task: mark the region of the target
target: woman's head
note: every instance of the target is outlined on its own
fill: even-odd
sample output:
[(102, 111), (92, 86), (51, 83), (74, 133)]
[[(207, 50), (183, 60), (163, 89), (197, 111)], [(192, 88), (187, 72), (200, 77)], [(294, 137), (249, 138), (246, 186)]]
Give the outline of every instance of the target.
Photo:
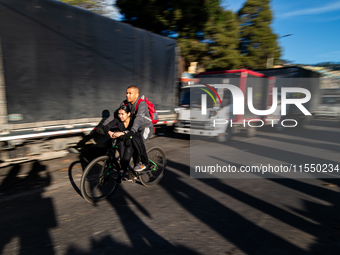
[(131, 112), (129, 107), (125, 105), (122, 105), (118, 110), (118, 116), (121, 121), (124, 121), (128, 119), (129, 117), (130, 119)]

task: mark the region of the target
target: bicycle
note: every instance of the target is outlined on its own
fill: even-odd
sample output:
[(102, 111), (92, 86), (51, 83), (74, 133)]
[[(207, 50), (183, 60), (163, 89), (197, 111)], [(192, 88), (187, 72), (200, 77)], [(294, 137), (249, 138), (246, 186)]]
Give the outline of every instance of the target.
[(107, 149), (107, 148), (98, 147), (93, 144), (86, 144), (88, 145), (83, 144), (85, 145), (71, 147), (67, 150), (71, 153), (77, 154), (79, 155), (79, 159), (71, 163), (68, 170), (68, 176), (71, 184), (75, 191), (81, 196), (82, 196), (80, 188), (81, 187), (76, 184), (76, 182), (79, 178), (79, 183), (80, 185), (81, 176), (82, 176), (87, 165), (94, 159), (100, 156), (106, 155)]
[[(96, 203), (105, 199), (109, 199), (116, 191), (120, 184), (116, 181), (120, 168), (120, 159), (117, 152), (118, 148), (116, 139), (113, 139), (112, 143), (105, 156), (100, 156), (93, 160), (87, 165), (81, 178), (81, 193), (84, 199), (90, 203)], [(163, 149), (159, 147), (153, 147), (146, 151), (150, 162), (146, 169), (140, 172), (134, 172), (131, 162), (134, 160), (130, 159), (129, 173), (130, 181), (135, 183), (139, 181), (141, 183), (145, 186), (148, 187), (152, 186), (158, 183), (163, 176), (167, 161), (165, 153)]]

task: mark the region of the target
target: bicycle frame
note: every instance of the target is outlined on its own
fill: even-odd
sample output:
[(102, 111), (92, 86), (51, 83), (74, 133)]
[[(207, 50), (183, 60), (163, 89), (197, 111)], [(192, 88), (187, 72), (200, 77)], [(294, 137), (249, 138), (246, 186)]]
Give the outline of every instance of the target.
[[(108, 176), (110, 174), (112, 165), (115, 164), (117, 168), (118, 165), (119, 167), (119, 164), (115, 156), (116, 151), (118, 148), (119, 147), (115, 144), (117, 143), (116, 139), (113, 139), (112, 144), (110, 148), (108, 148), (106, 155), (109, 156), (109, 160), (107, 163), (107, 169), (109, 169), (109, 171), (107, 173)], [(149, 160), (153, 165), (153, 167), (151, 169), (145, 170), (141, 172), (137, 172), (137, 173), (133, 171), (131, 172), (137, 177), (139, 177), (141, 175), (146, 174), (157, 169), (157, 164), (151, 160), (149, 158)], [(103, 168), (101, 174), (100, 172), (101, 177), (104, 173), (103, 172), (105, 168)]]
[[(117, 152), (118, 147), (116, 141), (113, 139), (111, 146), (107, 149), (107, 153), (92, 160), (85, 169), (81, 179), (81, 185), (80, 187), (83, 198), (90, 203), (95, 203), (107, 198), (111, 197), (118, 187), (120, 182), (117, 182), (117, 177), (119, 176), (120, 162)], [(153, 186), (159, 182), (163, 175), (166, 164), (166, 156), (164, 150), (158, 147), (152, 147), (147, 151), (150, 163), (148, 163), (147, 169), (140, 172), (133, 171), (133, 165), (129, 164), (130, 171), (127, 180), (134, 182), (138, 181), (143, 185), (147, 187)]]

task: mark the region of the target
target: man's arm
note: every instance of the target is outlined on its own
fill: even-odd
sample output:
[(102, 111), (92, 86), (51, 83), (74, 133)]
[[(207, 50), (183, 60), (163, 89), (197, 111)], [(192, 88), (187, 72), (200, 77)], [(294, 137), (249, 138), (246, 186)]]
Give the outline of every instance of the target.
[(116, 114), (114, 113), (113, 113), (103, 122), (102, 126), (107, 126), (108, 124), (109, 123), (115, 119), (114, 115)]
[(133, 125), (131, 129), (131, 131), (135, 132), (136, 133), (139, 129), (140, 126), (146, 122), (144, 121), (152, 121), (150, 120), (152, 119), (148, 120), (144, 117), (147, 117), (148, 115), (148, 108), (146, 103), (144, 102), (146, 101), (141, 101), (139, 105), (138, 106), (137, 113), (136, 111), (136, 116), (134, 120)]
[(118, 125), (119, 121), (117, 118), (115, 119), (114, 119), (110, 122), (106, 124), (108, 125), (102, 126), (102, 128), (105, 134), (109, 134), (108, 133), (110, 130), (110, 128), (116, 125)]

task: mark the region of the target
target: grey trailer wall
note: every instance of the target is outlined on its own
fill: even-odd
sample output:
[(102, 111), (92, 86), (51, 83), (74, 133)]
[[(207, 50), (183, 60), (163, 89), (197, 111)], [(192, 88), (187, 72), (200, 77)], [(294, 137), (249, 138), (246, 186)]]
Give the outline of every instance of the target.
[(176, 70), (176, 45), (175, 41), (87, 11), (57, 1), (47, 0), (0, 0), (0, 33), (2, 46), (8, 114), (22, 114), (24, 120), (18, 120), (14, 123), (24, 123), (101, 117), (103, 109), (114, 110), (125, 97), (126, 86), (133, 84), (139, 86), (142, 94), (146, 95), (156, 106), (158, 110), (173, 110), (174, 104), (173, 100)]

